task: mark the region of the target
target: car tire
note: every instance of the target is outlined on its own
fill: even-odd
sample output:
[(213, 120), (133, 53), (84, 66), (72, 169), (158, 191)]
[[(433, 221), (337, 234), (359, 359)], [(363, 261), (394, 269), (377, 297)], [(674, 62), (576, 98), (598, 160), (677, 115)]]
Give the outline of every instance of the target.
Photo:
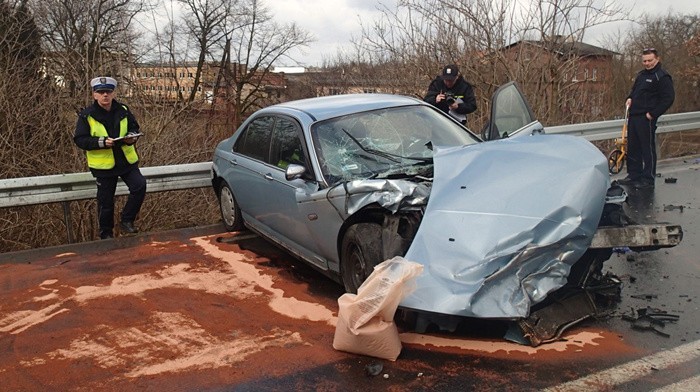
[(243, 221), (240, 209), (234, 196), (229, 186), (226, 182), (223, 182), (219, 188), (219, 194), (218, 194), (220, 210), (223, 223), (227, 231), (238, 231), (244, 228)]
[(372, 272), (375, 266), (382, 262), (382, 240), (381, 225), (374, 223), (359, 223), (350, 227), (344, 235), (341, 247), (341, 277), (346, 291), (350, 293), (356, 293), (360, 286)]

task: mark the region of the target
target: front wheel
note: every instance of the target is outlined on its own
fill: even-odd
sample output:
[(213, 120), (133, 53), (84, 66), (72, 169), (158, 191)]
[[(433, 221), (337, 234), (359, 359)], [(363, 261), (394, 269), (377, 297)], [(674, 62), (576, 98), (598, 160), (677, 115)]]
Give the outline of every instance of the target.
[(226, 182), (223, 182), (219, 188), (219, 202), (221, 215), (224, 226), (227, 231), (238, 231), (243, 229), (243, 221), (240, 209), (234, 196), (229, 186)]
[(343, 239), (341, 247), (341, 276), (346, 291), (350, 293), (356, 293), (360, 286), (372, 272), (375, 266), (383, 261), (382, 258), (381, 225), (374, 223), (360, 223), (350, 227), (347, 231)]
[(625, 158), (622, 151), (618, 149), (614, 149), (609, 155), (608, 158), (608, 162), (609, 172), (612, 174), (617, 174), (624, 168)]

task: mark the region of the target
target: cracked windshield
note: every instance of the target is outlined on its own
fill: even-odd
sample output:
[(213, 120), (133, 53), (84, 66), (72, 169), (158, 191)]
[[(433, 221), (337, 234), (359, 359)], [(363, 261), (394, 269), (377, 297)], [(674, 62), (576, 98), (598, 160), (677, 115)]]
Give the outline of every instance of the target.
[(381, 109), (342, 117), (318, 123), (312, 129), (313, 138), (324, 176), (329, 184), (357, 179), (374, 178), (396, 178), (418, 176), (432, 178), (432, 156), (434, 147), (449, 147), (476, 143), (478, 140), (461, 126), (430, 108), (417, 106)]

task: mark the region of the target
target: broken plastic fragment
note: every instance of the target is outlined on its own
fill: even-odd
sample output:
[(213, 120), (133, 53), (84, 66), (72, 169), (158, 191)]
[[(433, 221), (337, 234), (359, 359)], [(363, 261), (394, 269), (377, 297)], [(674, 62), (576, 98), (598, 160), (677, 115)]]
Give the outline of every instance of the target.
[(639, 295), (633, 295), (629, 296), (632, 298), (641, 299), (651, 300), (649, 299), (654, 299), (658, 298), (658, 296), (654, 294), (641, 294)]
[(670, 211), (678, 209), (681, 213), (682, 213), (685, 207), (684, 205), (664, 205), (664, 211)]
[(674, 322), (678, 321), (679, 317), (678, 315), (670, 314), (664, 311), (647, 307), (645, 308), (641, 308), (636, 311), (636, 315), (623, 315), (621, 319), (632, 322), (631, 328), (637, 330), (652, 331), (661, 336), (670, 337), (670, 335), (660, 329), (664, 328), (667, 322)]

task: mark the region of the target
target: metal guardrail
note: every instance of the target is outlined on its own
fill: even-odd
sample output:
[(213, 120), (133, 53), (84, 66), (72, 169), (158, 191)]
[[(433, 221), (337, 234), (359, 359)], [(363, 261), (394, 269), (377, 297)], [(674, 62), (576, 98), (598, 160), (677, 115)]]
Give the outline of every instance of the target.
[[(606, 140), (613, 139), (621, 136), (621, 132), (624, 120), (621, 119), (617, 120), (612, 120), (588, 123), (563, 125), (559, 126), (545, 127), (545, 133), (552, 134), (566, 134), (585, 137), (588, 141)], [(664, 115), (660, 117), (657, 123), (657, 134), (688, 130), (695, 130), (700, 129), (700, 111), (695, 112), (690, 112)]]
[[(71, 216), (70, 201), (89, 199), (96, 197), (96, 187), (95, 180), (90, 172), (7, 179), (0, 180), (0, 207), (13, 207), (60, 202), (63, 208), (68, 243), (74, 243), (74, 236), (71, 224)], [(165, 166), (145, 167), (140, 169), (147, 181), (147, 192), (155, 192), (211, 187), (211, 162)], [(128, 187), (121, 181), (117, 184), (116, 195), (123, 195), (128, 194)]]
[[(0, 208), (89, 199), (96, 197), (96, 189), (95, 180), (90, 172), (7, 179), (0, 180)], [(187, 164), (166, 166), (144, 167), (140, 169), (147, 181), (147, 192), (156, 192), (197, 188), (211, 186), (211, 162), (202, 162)], [(122, 195), (128, 194), (128, 189), (124, 183), (120, 181), (117, 186), (116, 195)]]
[[(8, 179), (0, 180), (0, 208), (89, 199), (96, 196), (95, 180), (89, 172), (79, 173)], [(211, 162), (140, 168), (147, 180), (147, 192), (156, 192), (206, 187), (211, 186), (210, 175)], [(582, 136), (590, 141), (612, 139), (620, 136), (623, 119), (597, 122), (547, 127), (544, 132), (552, 134), (565, 134)], [(665, 133), (678, 131), (700, 129), (700, 111), (665, 115), (659, 119), (657, 133)], [(123, 195), (128, 193), (126, 186), (120, 181), (117, 190), (117, 195)]]

